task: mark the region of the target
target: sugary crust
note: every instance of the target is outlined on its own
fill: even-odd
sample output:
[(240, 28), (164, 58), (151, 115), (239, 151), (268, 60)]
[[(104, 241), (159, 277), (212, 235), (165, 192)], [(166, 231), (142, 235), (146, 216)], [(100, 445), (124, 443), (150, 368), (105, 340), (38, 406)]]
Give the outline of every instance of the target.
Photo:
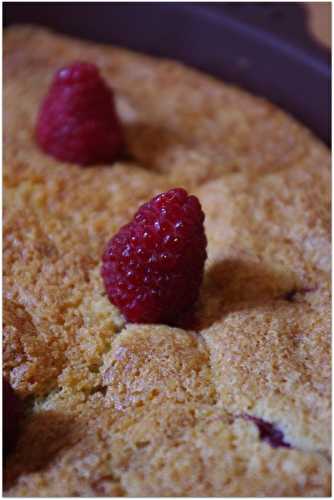
[[(5, 494), (11, 496), (320, 496), (330, 495), (330, 160), (328, 150), (304, 128), (272, 105), (174, 62), (158, 60), (123, 50), (76, 41), (33, 27), (14, 27), (6, 31), (4, 45), (5, 105), (4, 230), (4, 371), (17, 391), (26, 399), (28, 409), (16, 450), (7, 460), (5, 470)], [(100, 276), (100, 258), (107, 240), (131, 217), (141, 203), (172, 186), (184, 186), (199, 197), (205, 212), (209, 254), (201, 296), (190, 328), (173, 328), (163, 325), (128, 325), (106, 298)], [(115, 91), (117, 105), (126, 132), (128, 157), (111, 166), (101, 165), (85, 168), (63, 164), (43, 154), (34, 143), (34, 126), (37, 109), (56, 68), (74, 60), (94, 61)], [(281, 430), (292, 448), (273, 448), (260, 438), (258, 427), (245, 414), (261, 417)]]

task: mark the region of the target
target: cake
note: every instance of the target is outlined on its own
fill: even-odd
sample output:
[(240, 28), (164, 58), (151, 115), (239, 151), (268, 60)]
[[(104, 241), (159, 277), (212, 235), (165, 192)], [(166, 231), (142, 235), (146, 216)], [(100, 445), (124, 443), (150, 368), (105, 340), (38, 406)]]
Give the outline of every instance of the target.
[[(72, 39), (34, 26), (13, 26), (6, 30), (4, 40), (4, 341), (3, 372), (18, 396), (24, 401), (25, 411), (18, 442), (4, 463), (4, 495), (14, 496), (330, 496), (330, 304), (330, 156), (327, 147), (291, 117), (264, 100), (173, 61), (162, 60), (116, 48)], [(198, 197), (204, 210), (208, 255), (200, 296), (192, 322), (173, 327), (162, 324), (129, 324), (107, 297), (100, 274), (101, 256), (108, 240), (150, 198), (179, 185)], [(40, 151), (34, 135), (37, 112), (56, 69), (77, 59), (95, 63), (115, 93), (116, 105), (125, 133), (127, 154), (113, 164), (83, 167), (58, 161)]]

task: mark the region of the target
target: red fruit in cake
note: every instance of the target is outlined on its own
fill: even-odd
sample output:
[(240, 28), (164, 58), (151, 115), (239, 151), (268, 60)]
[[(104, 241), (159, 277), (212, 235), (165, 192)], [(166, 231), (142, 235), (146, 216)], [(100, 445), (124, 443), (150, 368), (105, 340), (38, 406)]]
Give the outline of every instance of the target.
[(174, 324), (178, 317), (192, 306), (197, 299), (203, 275), (204, 263), (207, 255), (206, 250), (207, 242), (204, 229), (204, 216), (198, 199), (194, 196), (189, 196), (184, 189), (176, 188), (155, 197), (147, 203), (141, 206), (130, 223), (122, 227), (119, 231), (109, 242), (103, 256), (102, 275), (107, 293), (111, 302), (118, 306), (128, 321), (142, 323), (160, 323)]
[(282, 431), (276, 427), (271, 423), (264, 420), (260, 418), (249, 415), (242, 416), (247, 420), (251, 421), (258, 427), (259, 435), (260, 439), (268, 443), (271, 447), (275, 448), (282, 447), (290, 448), (292, 446), (285, 441), (284, 435)]
[(112, 90), (108, 87), (100, 75), (96, 65), (78, 62), (57, 71), (52, 82), (47, 95), (42, 103), (37, 120), (36, 135), (38, 144), (44, 151), (60, 160), (85, 165), (102, 162), (106, 163), (114, 161), (122, 149), (123, 143), (123, 134), (116, 112)]
[(18, 435), (19, 428), (19, 424), (22, 413), (22, 404), (21, 400), (17, 397), (14, 391), (7, 380), (3, 377), (3, 438), (4, 448), (5, 454), (12, 450), (16, 442)]

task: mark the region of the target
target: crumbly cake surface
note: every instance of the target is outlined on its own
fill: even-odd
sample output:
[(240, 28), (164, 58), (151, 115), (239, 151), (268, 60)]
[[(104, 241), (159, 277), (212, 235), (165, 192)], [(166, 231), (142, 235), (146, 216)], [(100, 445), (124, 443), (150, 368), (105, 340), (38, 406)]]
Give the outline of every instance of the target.
[[(4, 476), (5, 495), (15, 496), (330, 496), (330, 161), (328, 149), (290, 117), (268, 103), (178, 64), (56, 35), (39, 28), (26, 26), (7, 29), (4, 41), (4, 348), (3, 367), (12, 385), (26, 401), (27, 412), (16, 449), (6, 461)], [(120, 312), (107, 300), (100, 275), (100, 258), (107, 240), (131, 217), (140, 204), (156, 194), (179, 185), (198, 195), (205, 212), (209, 255), (200, 299), (192, 323), (176, 329), (163, 325), (127, 325)], [(112, 165), (98, 165), (86, 168), (61, 163), (42, 153), (34, 142), (35, 115), (55, 70), (74, 60), (94, 61), (115, 91), (118, 112), (125, 127), (128, 157)], [(274, 448), (261, 439), (258, 427), (244, 415), (257, 416), (281, 430), (290, 446)]]

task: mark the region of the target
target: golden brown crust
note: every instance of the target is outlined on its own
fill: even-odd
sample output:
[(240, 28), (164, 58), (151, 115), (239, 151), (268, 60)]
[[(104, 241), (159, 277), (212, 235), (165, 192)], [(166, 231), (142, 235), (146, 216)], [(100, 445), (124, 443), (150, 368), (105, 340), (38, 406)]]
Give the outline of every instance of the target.
[(170, 399), (180, 404), (189, 401), (200, 401), (204, 403), (214, 402), (215, 396), (215, 387), (210, 388), (211, 382), (208, 353), (202, 340), (194, 333), (162, 326), (144, 326), (132, 325), (120, 333), (114, 343), (110, 352), (104, 359), (102, 382), (104, 386), (108, 388), (106, 395), (106, 403), (120, 410), (130, 406), (140, 406), (154, 399), (165, 401)]
[[(6, 495), (17, 496), (319, 496), (330, 495), (330, 221), (329, 152), (323, 145), (290, 117), (264, 101), (171, 61), (160, 61), (120, 49), (76, 41), (32, 27), (12, 27), (5, 35), (4, 297), (4, 371), (15, 388), (31, 405), (23, 424), (17, 448), (5, 464)], [(201, 296), (196, 313), (196, 331), (157, 325), (126, 325), (123, 316), (107, 301), (100, 276), (100, 256), (107, 241), (133, 214), (140, 203), (175, 185), (186, 187), (199, 196), (205, 212), (209, 254)], [(79, 59), (96, 62), (115, 91), (117, 105), (126, 133), (129, 157), (112, 166), (101, 165), (85, 168), (63, 164), (43, 154), (34, 143), (34, 126), (37, 110), (54, 71), (68, 62)], [(260, 437), (255, 423), (242, 417), (246, 413), (265, 419), (281, 429), (292, 448), (273, 448)]]

